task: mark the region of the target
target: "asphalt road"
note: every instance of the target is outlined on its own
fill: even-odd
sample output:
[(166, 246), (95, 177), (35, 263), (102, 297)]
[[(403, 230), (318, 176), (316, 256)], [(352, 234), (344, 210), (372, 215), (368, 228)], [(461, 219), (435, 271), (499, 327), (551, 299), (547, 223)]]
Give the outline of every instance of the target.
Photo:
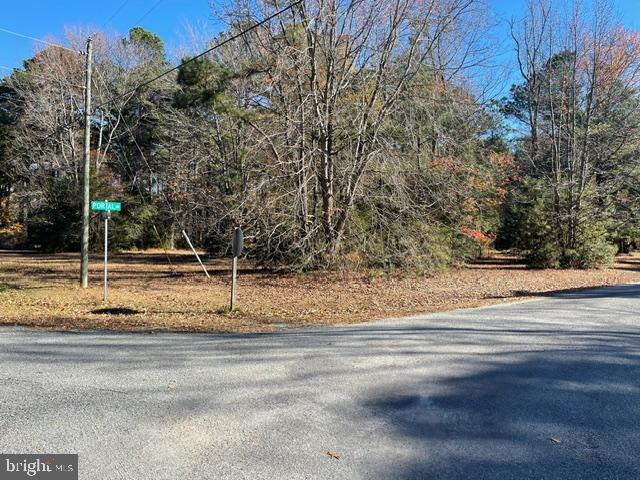
[[(640, 284), (548, 297), (528, 302), (336, 328), (257, 335), (214, 335), (54, 333), (15, 329), (0, 329), (0, 453), (80, 453), (80, 479), (476, 479), (640, 479)], [(326, 454), (335, 451), (339, 460)]]

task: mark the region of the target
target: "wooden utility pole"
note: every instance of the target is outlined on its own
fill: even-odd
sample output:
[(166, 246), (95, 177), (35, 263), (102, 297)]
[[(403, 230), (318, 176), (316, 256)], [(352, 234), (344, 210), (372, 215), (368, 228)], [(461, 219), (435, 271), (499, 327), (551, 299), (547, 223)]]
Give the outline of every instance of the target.
[(83, 178), (82, 226), (81, 245), (81, 288), (88, 288), (89, 241), (90, 200), (90, 132), (91, 110), (92, 44), (92, 40), (90, 37), (87, 42), (86, 57), (85, 99), (84, 106), (84, 155)]

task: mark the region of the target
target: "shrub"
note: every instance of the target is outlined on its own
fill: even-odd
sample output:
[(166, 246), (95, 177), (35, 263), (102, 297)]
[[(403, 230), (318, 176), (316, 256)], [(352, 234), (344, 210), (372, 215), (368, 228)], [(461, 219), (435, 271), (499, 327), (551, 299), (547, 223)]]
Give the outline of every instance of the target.
[(9, 249), (17, 248), (23, 245), (26, 240), (26, 228), (23, 224), (17, 223), (12, 224), (4, 227), (0, 227), (0, 248)]
[(344, 250), (345, 255), (339, 260), (352, 264), (356, 258), (358, 266), (382, 269), (399, 268), (422, 272), (441, 271), (478, 257), (480, 253), (479, 243), (465, 233), (440, 225), (433, 225), (428, 219), (398, 215), (392, 222), (386, 218), (373, 214), (371, 207), (359, 204), (355, 209), (348, 227)]
[(617, 247), (608, 241), (605, 229), (600, 224), (592, 224), (580, 230), (577, 248), (565, 251), (565, 257), (563, 263), (566, 267), (588, 269), (608, 266), (613, 264), (617, 251)]
[(610, 265), (618, 248), (609, 243), (606, 226), (598, 217), (597, 210), (587, 197), (582, 207), (580, 218), (582, 227), (577, 229), (576, 238), (570, 241), (558, 233), (553, 206), (548, 187), (538, 179), (528, 178), (523, 179), (516, 192), (512, 194), (503, 212), (503, 226), (499, 236), (499, 245), (508, 248), (515, 248), (524, 253), (527, 264), (533, 268), (594, 268)]
[(561, 264), (561, 253), (559, 248), (555, 245), (551, 243), (545, 243), (529, 251), (525, 258), (527, 265), (532, 268), (560, 268)]
[(44, 208), (31, 216), (27, 223), (27, 241), (29, 246), (40, 249), (46, 252), (58, 252), (74, 250), (78, 250), (80, 246), (80, 208), (69, 205), (60, 204), (56, 207), (48, 208)]

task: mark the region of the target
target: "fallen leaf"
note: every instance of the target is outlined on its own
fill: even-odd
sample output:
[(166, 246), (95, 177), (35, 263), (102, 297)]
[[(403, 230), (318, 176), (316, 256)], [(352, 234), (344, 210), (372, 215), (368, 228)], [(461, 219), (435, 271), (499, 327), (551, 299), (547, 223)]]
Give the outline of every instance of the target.
[(330, 457), (334, 459), (338, 460), (340, 459), (340, 455), (338, 453), (331, 451), (327, 451), (326, 454)]

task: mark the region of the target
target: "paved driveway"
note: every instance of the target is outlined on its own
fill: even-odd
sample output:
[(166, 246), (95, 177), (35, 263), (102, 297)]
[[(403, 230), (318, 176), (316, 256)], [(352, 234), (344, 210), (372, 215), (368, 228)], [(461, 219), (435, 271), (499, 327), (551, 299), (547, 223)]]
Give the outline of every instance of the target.
[[(14, 329), (0, 329), (0, 453), (79, 453), (81, 479), (418, 479), (640, 479), (640, 285), (611, 288), (544, 298), (528, 302), (338, 328), (257, 335), (216, 335), (53, 333)], [(335, 451), (339, 460), (326, 454)]]

